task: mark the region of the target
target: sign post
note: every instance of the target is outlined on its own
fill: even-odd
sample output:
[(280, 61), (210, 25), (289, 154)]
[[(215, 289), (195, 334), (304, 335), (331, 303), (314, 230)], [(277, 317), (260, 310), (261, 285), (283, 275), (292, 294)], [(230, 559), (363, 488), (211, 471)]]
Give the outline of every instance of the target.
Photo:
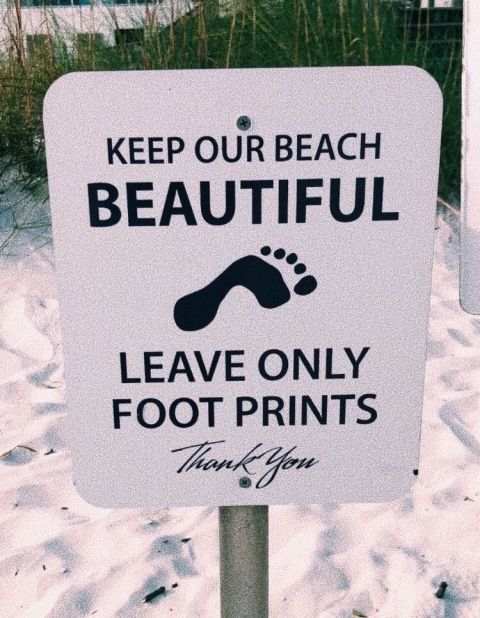
[(440, 144), (442, 99), (438, 86), (427, 73), (412, 67), (320, 68), (74, 73), (57, 80), (46, 95), (44, 117), (51, 207), (62, 320), (74, 479), (78, 491), (88, 502), (105, 507), (219, 505), (223, 617), (266, 616), (268, 601), (268, 505), (390, 500), (408, 491), (418, 466)]
[(219, 507), (220, 562), (221, 602), (221, 618), (268, 618), (268, 506), (237, 506), (235, 507)]

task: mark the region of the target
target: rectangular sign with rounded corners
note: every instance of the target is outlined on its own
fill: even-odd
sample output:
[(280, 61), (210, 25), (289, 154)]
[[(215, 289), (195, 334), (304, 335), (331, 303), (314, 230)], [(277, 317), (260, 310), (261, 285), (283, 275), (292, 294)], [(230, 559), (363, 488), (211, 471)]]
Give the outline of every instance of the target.
[(82, 496), (92, 504), (111, 507), (388, 501), (408, 491), (418, 463), (440, 144), (442, 103), (439, 87), (427, 73), (412, 67), (322, 68), (77, 73), (60, 78), (47, 93), (44, 113), (50, 192), (62, 320), (75, 485)]

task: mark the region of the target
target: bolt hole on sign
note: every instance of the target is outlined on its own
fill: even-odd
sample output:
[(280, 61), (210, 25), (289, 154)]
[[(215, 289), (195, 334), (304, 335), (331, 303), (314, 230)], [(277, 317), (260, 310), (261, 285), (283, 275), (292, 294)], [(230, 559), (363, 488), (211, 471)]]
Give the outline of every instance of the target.
[(44, 114), (51, 206), (61, 308), (74, 479), (78, 491), (88, 502), (105, 507), (180, 505), (218, 505), (388, 501), (408, 491), (418, 465), (440, 143), (442, 102), (439, 87), (426, 72), (410, 67), (358, 67), (75, 73), (60, 78), (46, 94)]

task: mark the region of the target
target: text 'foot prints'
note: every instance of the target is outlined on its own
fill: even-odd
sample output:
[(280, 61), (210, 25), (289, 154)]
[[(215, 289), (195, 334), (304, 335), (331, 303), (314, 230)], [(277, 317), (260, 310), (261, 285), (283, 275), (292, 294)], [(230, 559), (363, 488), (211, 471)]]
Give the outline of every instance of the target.
[[(252, 292), (261, 307), (269, 309), (274, 309), (288, 302), (292, 296), (279, 268), (275, 264), (291, 267), (296, 276), (304, 275), (294, 285), (293, 292), (298, 295), (304, 296), (313, 292), (317, 286), (317, 280), (311, 275), (305, 274), (307, 269), (295, 253), (287, 253), (284, 249), (280, 248), (273, 250), (268, 246), (263, 246), (260, 252), (263, 257), (248, 255), (233, 262), (219, 275), (205, 287), (181, 298), (176, 302), (174, 310), (174, 318), (178, 327), (185, 331), (192, 331), (199, 330), (209, 325), (214, 319), (223, 300), (234, 287), (241, 286)], [(267, 262), (273, 258), (273, 263)]]

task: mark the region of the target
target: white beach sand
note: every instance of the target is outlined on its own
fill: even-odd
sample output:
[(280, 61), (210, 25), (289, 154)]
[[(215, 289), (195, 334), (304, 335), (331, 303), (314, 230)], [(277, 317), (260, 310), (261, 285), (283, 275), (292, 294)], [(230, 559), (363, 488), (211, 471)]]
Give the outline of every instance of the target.
[[(103, 510), (86, 504), (76, 493), (71, 480), (71, 462), (66, 432), (61, 340), (52, 247), (35, 238), (37, 250), (25, 257), (1, 257), (0, 265), (0, 453), (5, 453), (0, 460), (0, 618), (65, 618), (94, 615), (104, 617), (170, 616), (210, 618), (219, 616), (217, 513), (216, 508)], [(346, 618), (357, 612), (382, 618), (479, 618), (480, 608), (480, 319), (463, 313), (458, 302), (458, 233), (439, 217), (436, 238), (428, 356), (419, 477), (410, 495), (386, 504), (360, 504), (272, 507), (270, 511), (270, 594), (271, 616), (281, 618)], [(166, 591), (150, 603), (142, 603), (145, 595), (163, 585)], [(444, 599), (438, 599), (434, 594), (441, 580), (449, 583)], [(30, 236), (16, 247), (25, 256)]]

